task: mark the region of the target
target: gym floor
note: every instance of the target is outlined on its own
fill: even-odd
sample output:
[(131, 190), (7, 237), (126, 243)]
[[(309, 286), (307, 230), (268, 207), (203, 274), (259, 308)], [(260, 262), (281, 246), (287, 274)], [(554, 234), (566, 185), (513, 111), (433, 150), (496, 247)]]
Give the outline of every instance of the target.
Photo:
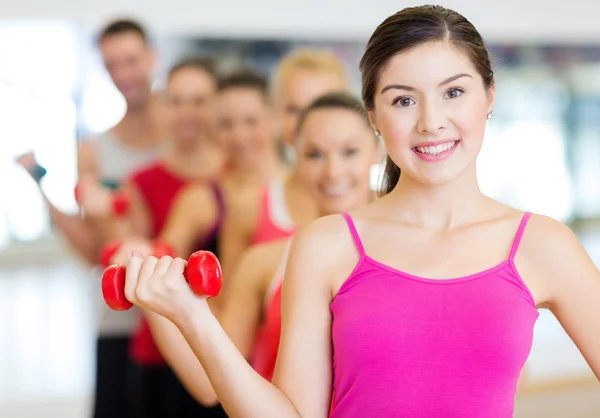
[[(56, 241), (53, 245), (44, 245), (44, 251), (28, 248), (29, 253), (36, 251), (36, 263), (31, 265), (32, 256), (25, 256), (23, 251), (1, 255), (0, 262), (0, 418), (88, 418), (93, 384), (93, 355), (95, 330), (94, 307), (97, 288), (90, 275), (67, 255), (56, 249), (62, 246)], [(515, 418), (598, 418), (600, 414), (600, 388), (578, 351), (552, 315), (546, 311), (542, 311), (536, 327), (534, 345), (517, 402)]]

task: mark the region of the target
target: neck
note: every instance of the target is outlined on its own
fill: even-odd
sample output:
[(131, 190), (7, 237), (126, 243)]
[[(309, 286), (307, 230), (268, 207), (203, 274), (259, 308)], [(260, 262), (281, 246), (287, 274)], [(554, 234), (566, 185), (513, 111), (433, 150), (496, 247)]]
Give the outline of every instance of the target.
[(471, 223), (474, 218), (487, 200), (486, 196), (482, 194), (477, 181), (475, 163), (468, 170), (450, 183), (439, 185), (426, 185), (406, 175), (401, 175), (398, 183), (392, 192), (383, 198), (397, 206), (395, 210), (402, 222), (416, 225), (432, 230), (448, 230)]
[(264, 184), (277, 177), (283, 175), (286, 171), (285, 165), (277, 155), (276, 151), (265, 153), (264, 157), (257, 159), (260, 163), (256, 166), (250, 167), (234, 167), (230, 173), (230, 177), (235, 183), (256, 184)]
[(378, 198), (377, 193), (369, 189), (365, 194), (365, 198), (354, 207), (349, 208), (342, 210), (338, 212), (332, 212), (319, 207), (318, 214), (319, 217), (323, 217), (336, 214), (339, 214), (343, 212), (350, 212), (362, 208), (370, 203), (374, 201)]
[(153, 146), (161, 140), (163, 136), (161, 120), (160, 99), (155, 95), (151, 95), (150, 98), (143, 103), (132, 106), (128, 105), (127, 110), (123, 118), (113, 129), (118, 135), (123, 142), (131, 146)]
[(125, 115), (123, 119), (132, 121), (146, 118), (151, 117), (154, 110), (159, 103), (160, 99), (156, 94), (149, 92), (146, 100), (142, 102), (133, 104), (128, 103)]
[(294, 167), (289, 175), (287, 180), (288, 184), (292, 186), (293, 187), (303, 187), (302, 180), (300, 174), (296, 168), (297, 167)]

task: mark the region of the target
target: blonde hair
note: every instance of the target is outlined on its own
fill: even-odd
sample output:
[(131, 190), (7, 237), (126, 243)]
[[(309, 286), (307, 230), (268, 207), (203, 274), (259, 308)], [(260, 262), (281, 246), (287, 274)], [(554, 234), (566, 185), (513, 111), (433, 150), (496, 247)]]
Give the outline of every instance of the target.
[(316, 49), (306, 49), (304, 48), (295, 50), (282, 58), (275, 70), (272, 81), (272, 95), (276, 96), (277, 92), (282, 84), (297, 70), (306, 70), (323, 73), (324, 72), (334, 74), (339, 77), (346, 89), (350, 90), (351, 86), (350, 81), (345, 64), (333, 53), (329, 51)]

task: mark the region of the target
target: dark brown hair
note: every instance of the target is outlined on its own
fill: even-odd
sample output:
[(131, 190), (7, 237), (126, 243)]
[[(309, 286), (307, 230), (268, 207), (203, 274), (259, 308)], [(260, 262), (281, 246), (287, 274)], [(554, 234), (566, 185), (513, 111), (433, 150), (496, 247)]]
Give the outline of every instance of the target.
[(145, 43), (149, 44), (149, 38), (146, 30), (143, 25), (138, 22), (134, 20), (126, 19), (118, 19), (120, 20), (115, 20), (107, 24), (100, 32), (98, 39), (98, 43), (109, 37), (116, 35), (119, 35), (127, 33), (134, 33), (138, 35), (143, 39)]
[(185, 69), (194, 69), (209, 74), (216, 82), (217, 76), (217, 72), (214, 63), (212, 59), (200, 56), (195, 57), (191, 57), (183, 59), (173, 66), (170, 70), (168, 74), (167, 80), (169, 80), (179, 71)]
[(360, 100), (349, 94), (344, 92), (333, 92), (322, 95), (315, 100), (301, 113), (296, 129), (296, 136), (299, 136), (307, 118), (314, 111), (322, 109), (340, 109), (349, 110), (356, 113), (364, 119), (365, 123), (369, 126), (368, 112), (362, 104)]
[(223, 92), (230, 89), (241, 88), (253, 90), (257, 91), (267, 102), (269, 99), (269, 88), (267, 79), (252, 69), (241, 69), (221, 77), (218, 83), (218, 91)]
[[(484, 87), (489, 88), (494, 84), (494, 77), (489, 53), (481, 36), (475, 28), (465, 17), (454, 11), (440, 6), (427, 5), (423, 6), (406, 8), (387, 18), (372, 34), (360, 63), (360, 68), (362, 75), (362, 97), (366, 108), (370, 111), (374, 109), (374, 98), (380, 75), (391, 58), (401, 53), (425, 43), (435, 41), (449, 41), (468, 55), (483, 80)], [(400, 168), (387, 156), (382, 191), (385, 195), (393, 190), (400, 178)]]

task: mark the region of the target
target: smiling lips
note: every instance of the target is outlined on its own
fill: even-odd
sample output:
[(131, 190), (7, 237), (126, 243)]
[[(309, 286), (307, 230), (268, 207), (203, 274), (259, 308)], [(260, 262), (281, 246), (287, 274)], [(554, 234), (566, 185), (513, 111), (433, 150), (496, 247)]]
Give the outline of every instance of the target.
[(439, 142), (432, 142), (422, 143), (412, 148), (413, 151), (417, 157), (425, 161), (438, 161), (446, 158), (452, 154), (461, 140), (449, 140), (451, 141)]
[(329, 185), (331, 186), (322, 187), (321, 190), (323, 193), (330, 197), (341, 197), (345, 195), (348, 191), (351, 188), (347, 185), (337, 185), (333, 186)]

